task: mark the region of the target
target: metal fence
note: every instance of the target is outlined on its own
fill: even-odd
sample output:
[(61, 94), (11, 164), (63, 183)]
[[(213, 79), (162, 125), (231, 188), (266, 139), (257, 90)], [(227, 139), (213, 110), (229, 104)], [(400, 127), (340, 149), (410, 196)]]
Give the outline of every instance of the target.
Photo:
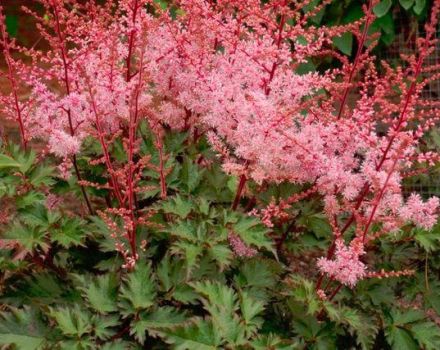
[[(396, 37), (391, 46), (386, 50), (382, 51), (379, 57), (395, 63), (401, 61), (401, 54), (410, 54), (415, 52), (416, 46), (416, 38), (424, 35), (424, 26), (414, 19), (410, 19), (404, 16), (399, 13), (395, 13)], [(407, 194), (414, 192), (419, 193), (422, 197), (427, 198), (433, 196), (440, 196), (440, 170), (436, 167), (427, 173), (409, 178), (404, 180), (404, 192)], [(423, 98), (431, 100), (440, 100), (440, 80), (435, 80), (425, 87), (422, 93)], [(426, 142), (432, 147), (436, 147), (440, 152), (440, 128), (434, 131), (427, 137)], [(426, 59), (426, 65), (440, 64), (440, 43), (438, 42), (433, 53)], [(440, 38), (440, 25), (436, 34), (437, 38)]]

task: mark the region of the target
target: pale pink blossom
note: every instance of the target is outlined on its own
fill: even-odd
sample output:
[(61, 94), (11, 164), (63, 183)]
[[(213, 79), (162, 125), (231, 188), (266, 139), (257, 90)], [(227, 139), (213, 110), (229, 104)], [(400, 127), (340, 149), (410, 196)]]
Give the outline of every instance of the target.
[(80, 142), (76, 137), (72, 136), (61, 130), (54, 130), (51, 134), (49, 138), (49, 143), (48, 141), (50, 151), (56, 155), (64, 158), (74, 154), (78, 153), (80, 146)]
[(322, 273), (326, 274), (331, 278), (343, 284), (352, 288), (356, 285), (358, 281), (363, 279), (366, 275), (366, 265), (359, 258), (365, 253), (362, 242), (357, 241), (353, 241), (351, 245), (347, 247), (341, 239), (336, 240), (336, 247), (334, 259), (329, 259), (322, 257), (318, 259), (318, 267)]
[(399, 211), (400, 216), (406, 221), (410, 221), (419, 227), (429, 230), (434, 226), (437, 220), (438, 210), (440, 202), (438, 197), (432, 197), (425, 202), (424, 203), (419, 194), (412, 193), (404, 206), (401, 207)]
[(256, 255), (257, 254), (257, 250), (246, 245), (241, 238), (237, 235), (231, 232), (228, 235), (228, 239), (233, 251), (237, 257), (252, 257)]

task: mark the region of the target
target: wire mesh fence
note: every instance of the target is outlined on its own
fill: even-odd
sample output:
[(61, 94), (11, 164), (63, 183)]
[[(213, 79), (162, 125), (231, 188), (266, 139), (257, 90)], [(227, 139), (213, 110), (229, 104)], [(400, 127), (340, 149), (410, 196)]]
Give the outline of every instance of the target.
[[(401, 55), (410, 54), (414, 53), (416, 49), (416, 38), (424, 35), (424, 25), (418, 22), (414, 18), (410, 19), (401, 13), (395, 13), (396, 38), (388, 48), (380, 53), (379, 57), (393, 63), (401, 62)], [(440, 196), (440, 169), (433, 168), (430, 172), (409, 178), (404, 181), (404, 192), (408, 194), (415, 192), (419, 193), (422, 197), (427, 198), (433, 196)], [(425, 86), (422, 92), (422, 97), (429, 100), (440, 101), (440, 79), (431, 82)], [(437, 42), (434, 51), (426, 58), (425, 63), (427, 66), (436, 64), (440, 64), (440, 42)], [(432, 131), (427, 142), (432, 147), (440, 148), (440, 129)], [(437, 27), (436, 38), (440, 38), (440, 27)]]

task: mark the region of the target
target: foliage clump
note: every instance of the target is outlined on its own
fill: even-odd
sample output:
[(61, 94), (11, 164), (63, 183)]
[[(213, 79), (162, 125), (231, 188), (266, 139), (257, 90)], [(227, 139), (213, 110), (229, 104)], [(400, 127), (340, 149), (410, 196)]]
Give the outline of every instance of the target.
[[(34, 17), (46, 49), (22, 47), (9, 38), (5, 22), (0, 23), (1, 41), (10, 91), (0, 96), (5, 116), (16, 123), (22, 145), (3, 139), (0, 156), (0, 198), (2, 202), (0, 247), (1, 299), (5, 306), (0, 315), (0, 345), (21, 349), (265, 349), (330, 349), (343, 348), (440, 349), (440, 283), (432, 272), (440, 268), (434, 253), (440, 249), (437, 218), (440, 200), (403, 192), (404, 181), (435, 168), (440, 156), (427, 140), (440, 118), (439, 102), (422, 98), (423, 87), (439, 78), (440, 65), (427, 66), (426, 61), (436, 43), (440, 1), (433, 2), (424, 37), (417, 40), (417, 53), (402, 57), (403, 63), (396, 67), (377, 60), (373, 53), (380, 36), (370, 28), (390, 9), (390, 1), (367, 1), (362, 7), (363, 15), (342, 25), (320, 25), (318, 18), (332, 1), (166, 1), (127, 0), (114, 1), (36, 0), (41, 10), (22, 10)], [(356, 53), (342, 45), (348, 33), (356, 38)]]

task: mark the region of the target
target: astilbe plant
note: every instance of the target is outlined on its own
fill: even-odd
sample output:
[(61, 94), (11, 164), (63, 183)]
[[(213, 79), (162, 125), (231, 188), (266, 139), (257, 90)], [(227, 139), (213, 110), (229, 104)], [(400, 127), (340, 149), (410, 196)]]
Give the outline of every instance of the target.
[[(122, 267), (128, 270), (122, 299), (130, 301), (130, 288), (153, 274), (141, 259), (145, 250), (149, 259), (160, 250), (155, 242), (172, 237), (182, 240), (170, 246), (170, 253), (186, 258), (187, 278), (195, 266), (203, 265), (204, 248), (222, 271), (236, 259), (253, 259), (262, 254), (282, 254), (289, 233), (301, 234), (304, 224), (297, 206), (319, 203), (320, 216), (330, 229), (331, 239), (324, 256), (316, 257), (307, 268), (311, 271), (318, 267), (315, 286), (287, 278), (292, 285), (303, 283), (303, 297), (295, 293), (296, 302), (317, 296), (322, 308), (311, 311), (321, 319), (326, 310), (337, 324), (341, 320), (330, 302), (345, 285), (353, 289), (363, 279), (412, 275), (412, 269), (375, 271), (374, 258), (365, 256), (379, 242), (414, 226), (429, 231), (435, 226), (440, 203), (436, 196), (424, 201), (417, 193), (405, 198), (402, 185), (406, 178), (426, 172), (438, 162), (439, 154), (427, 147), (424, 138), (437, 124), (440, 117), (439, 102), (422, 98), (423, 87), (440, 77), (440, 64), (428, 66), (425, 61), (434, 49), (440, 10), (440, 1), (435, 0), (415, 54), (402, 57), (402, 64), (396, 67), (377, 59), (372, 52), (379, 37), (368, 30), (375, 19), (373, 8), (380, 2), (371, 0), (363, 5), (364, 17), (343, 26), (313, 26), (311, 20), (332, 1), (182, 0), (163, 6), (163, 2), (135, 0), (106, 1), (36, 0), (41, 11), (22, 10), (35, 19), (46, 49), (22, 47), (8, 35), (4, 20), (0, 26), (3, 54), (6, 64), (4, 75), (11, 87), (1, 98), (3, 114), (19, 126), (22, 149), (27, 152), (38, 142), (38, 159), (56, 160), (58, 178), (76, 182), (89, 215), (114, 241), (114, 247), (124, 260)], [(198, 187), (196, 168), (212, 173), (218, 165), (236, 182), (228, 213), (221, 219), (209, 209), (202, 190), (194, 193), (200, 214), (191, 214), (195, 202), (180, 198), (175, 174), (182, 168), (195, 178), (185, 185), (190, 193)], [(250, 320), (262, 310), (257, 302), (253, 309), (245, 293), (224, 302), (231, 307), (222, 322), (234, 324), (243, 316), (247, 329), (241, 336), (223, 333), (221, 344), (234, 348), (247, 344), (243, 339), (256, 334)], [(154, 316), (139, 316), (151, 303), (128, 306), (122, 301), (125, 317), (132, 316), (139, 329), (131, 331), (142, 344), (141, 328), (152, 325), (151, 335), (165, 337), (168, 343), (179, 343), (193, 327), (217, 339), (209, 324), (190, 326), (167, 338), (171, 331), (154, 328)], [(59, 278), (66, 278), (53, 261), (53, 248), (43, 247), (43, 258), (15, 239), (1, 246), (18, 251), (18, 261), (30, 255), (34, 264), (54, 269)], [(193, 282), (192, 286), (215, 321), (222, 306), (216, 304), (228, 287)], [(333, 41), (347, 32), (355, 34), (357, 49), (351, 60), (334, 48)], [(51, 192), (48, 181), (46, 208), (50, 213), (64, 201)], [(275, 233), (286, 230), (271, 243), (264, 229), (252, 229), (259, 220)], [(329, 60), (332, 66), (306, 72), (308, 63)], [(286, 196), (270, 197), (271, 188), (294, 187)], [(18, 168), (25, 179), (30, 168), (21, 168), (15, 163), (5, 163), (4, 168)], [(196, 229), (197, 215), (214, 217)], [(215, 225), (219, 237), (208, 239), (209, 225)], [(182, 134), (185, 139), (174, 152), (169, 139), (179, 142)], [(179, 318), (164, 308), (159, 317)], [(347, 316), (346, 325), (360, 331), (354, 321)], [(62, 315), (53, 310), (51, 317), (60, 323)], [(184, 159), (183, 149), (192, 154), (193, 160)], [(162, 238), (144, 232), (164, 232)], [(13, 159), (17, 149), (1, 160)], [(124, 336), (124, 328), (110, 340)], [(193, 349), (186, 342), (178, 349)], [(77, 220), (86, 213), (76, 210)], [(212, 158), (205, 140), (216, 155)], [(177, 302), (191, 301), (187, 295)], [(100, 286), (113, 282), (101, 279)], [(219, 195), (212, 202), (223, 202)], [(86, 291), (87, 281), (80, 283)]]

